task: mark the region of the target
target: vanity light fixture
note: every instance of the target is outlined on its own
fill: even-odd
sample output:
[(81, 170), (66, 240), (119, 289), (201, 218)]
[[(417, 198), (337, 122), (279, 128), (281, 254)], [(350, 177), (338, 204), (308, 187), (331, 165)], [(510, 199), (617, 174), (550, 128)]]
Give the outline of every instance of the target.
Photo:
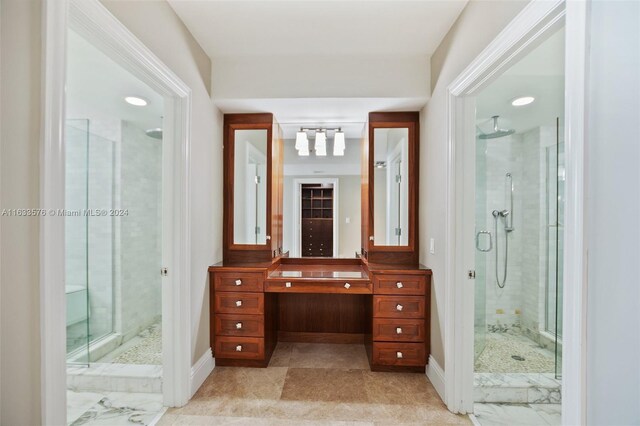
[(511, 101), (512, 106), (523, 106), (531, 104), (536, 99), (532, 96), (522, 96), (524, 97), (519, 97)]
[(326, 134), (322, 129), (318, 129), (316, 132), (315, 143), (315, 150), (316, 156), (326, 156)]
[(295, 149), (299, 151), (302, 150), (307, 152), (308, 154), (309, 148), (309, 143), (307, 133), (302, 129), (296, 133), (296, 138)]
[(149, 102), (145, 99), (137, 96), (127, 96), (123, 99), (131, 105), (138, 106), (144, 106), (148, 105)]
[(344, 132), (342, 132), (340, 128), (335, 132), (334, 139), (334, 146), (333, 155), (336, 156), (344, 156), (344, 152), (346, 147), (345, 144), (345, 139)]

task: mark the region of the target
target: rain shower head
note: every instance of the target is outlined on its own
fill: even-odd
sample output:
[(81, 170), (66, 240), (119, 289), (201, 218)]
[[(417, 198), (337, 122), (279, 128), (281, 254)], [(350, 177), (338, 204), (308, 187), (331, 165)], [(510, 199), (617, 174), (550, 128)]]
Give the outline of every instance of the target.
[(153, 138), (160, 140), (162, 140), (163, 136), (163, 132), (162, 128), (153, 128), (145, 131), (146, 135)]
[(516, 132), (514, 129), (500, 129), (498, 126), (498, 120), (499, 116), (492, 116), (493, 122), (493, 132), (489, 133), (483, 133), (478, 136), (481, 139), (491, 139), (498, 138), (510, 135)]

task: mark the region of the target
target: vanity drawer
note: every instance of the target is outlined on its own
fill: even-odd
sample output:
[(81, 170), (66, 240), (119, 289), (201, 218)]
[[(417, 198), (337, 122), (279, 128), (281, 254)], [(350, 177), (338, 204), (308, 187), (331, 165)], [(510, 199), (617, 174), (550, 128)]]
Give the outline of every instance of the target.
[(215, 347), (215, 358), (241, 359), (263, 360), (264, 356), (264, 339), (253, 337), (236, 337), (222, 336), (216, 338)]
[(416, 275), (374, 275), (374, 293), (379, 294), (417, 295), (424, 295), (426, 287), (426, 280), (424, 276)]
[(382, 318), (424, 318), (425, 308), (425, 297), (421, 296), (382, 296), (374, 295), (373, 317)]
[(412, 342), (423, 342), (425, 338), (425, 323), (424, 319), (394, 319), (374, 318), (373, 323), (373, 341)]
[(216, 313), (243, 314), (264, 314), (264, 293), (241, 293), (227, 292), (225, 293), (215, 293), (215, 307)]
[(215, 331), (217, 335), (226, 336), (239, 336), (264, 337), (264, 315), (248, 315), (226, 314), (219, 314), (215, 316)]
[(372, 294), (372, 285), (370, 281), (349, 281), (345, 280), (337, 281), (322, 280), (314, 281), (299, 281), (267, 280), (265, 286), (265, 292), (286, 293), (333, 293), (356, 294)]
[(422, 366), (426, 365), (425, 347), (424, 343), (387, 343), (373, 342), (373, 364), (389, 366)]
[(216, 291), (252, 292), (259, 292), (263, 291), (264, 274), (258, 272), (254, 273), (241, 272), (237, 273), (233, 272), (221, 272), (215, 274), (214, 283)]

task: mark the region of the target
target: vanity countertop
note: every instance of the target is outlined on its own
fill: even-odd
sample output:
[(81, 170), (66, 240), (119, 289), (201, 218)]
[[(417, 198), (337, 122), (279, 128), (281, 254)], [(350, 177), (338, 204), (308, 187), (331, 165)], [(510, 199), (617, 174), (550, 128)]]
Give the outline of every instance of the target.
[(281, 264), (269, 274), (268, 279), (289, 279), (293, 278), (298, 279), (321, 280), (338, 280), (342, 279), (357, 280), (369, 280), (368, 274), (361, 265), (318, 264), (313, 265), (309, 264)]

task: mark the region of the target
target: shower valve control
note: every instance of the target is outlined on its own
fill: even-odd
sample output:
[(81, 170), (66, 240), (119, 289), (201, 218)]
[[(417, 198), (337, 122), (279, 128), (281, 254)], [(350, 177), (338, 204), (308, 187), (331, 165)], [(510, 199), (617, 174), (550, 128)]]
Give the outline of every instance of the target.
[(396, 305), (396, 310), (398, 311), (402, 311), (403, 309), (403, 305), (399, 304)]
[(399, 289), (403, 288), (403, 283), (401, 282), (397, 282), (396, 285), (397, 288)]
[(237, 300), (235, 303), (237, 307), (241, 307), (242, 306), (242, 302), (241, 300)]
[(236, 322), (236, 329), (242, 329), (243, 325), (242, 326), (242, 322), (238, 322), (237, 324)]

